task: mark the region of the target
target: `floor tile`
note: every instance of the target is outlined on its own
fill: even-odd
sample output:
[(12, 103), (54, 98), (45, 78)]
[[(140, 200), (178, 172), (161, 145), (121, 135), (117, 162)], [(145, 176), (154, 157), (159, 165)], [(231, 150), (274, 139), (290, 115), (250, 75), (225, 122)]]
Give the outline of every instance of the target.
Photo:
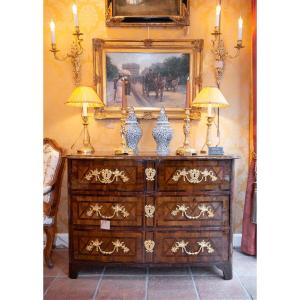
[(240, 279), (242, 283), (246, 289), (253, 299), (256, 299), (257, 295), (257, 283), (256, 276), (239, 276)]
[(55, 277), (44, 277), (43, 284), (43, 288), (44, 294), (45, 292), (49, 287), (51, 284), (55, 279)]
[(98, 300), (144, 300), (146, 291), (146, 276), (139, 275), (141, 276), (106, 276), (102, 278), (99, 288), (98, 292), (95, 299)]
[(171, 275), (169, 276), (176, 275), (183, 275), (188, 276), (189, 274), (189, 269), (186, 267), (153, 267), (149, 268), (149, 274), (152, 275)]
[(62, 278), (57, 278), (51, 285), (47, 291), (46, 296), (45, 294), (44, 300), (87, 300), (92, 298), (96, 289), (99, 278), (93, 277), (88, 278), (80, 278), (76, 279)]
[(256, 269), (257, 261), (256, 257), (246, 255), (241, 252), (237, 250), (236, 249), (233, 253), (233, 271), (237, 273), (238, 275), (243, 276), (256, 276), (257, 268)]
[(251, 299), (246, 291), (241, 284), (237, 276), (234, 276), (232, 280), (224, 280), (220, 278), (213, 277), (207, 276), (194, 276), (194, 280), (198, 290), (201, 300), (242, 300)]
[(144, 267), (139, 268), (133, 267), (106, 267), (104, 274), (104, 276), (109, 275), (146, 275), (147, 271), (148, 270)]
[(68, 249), (54, 249), (52, 255), (52, 259), (54, 264), (54, 268), (48, 268), (44, 262), (44, 277), (54, 277), (52, 276), (67, 277), (68, 275), (68, 268), (69, 262), (68, 253)]
[(148, 284), (148, 300), (197, 300), (196, 292), (194, 288), (192, 280), (190, 276), (150, 276)]
[(223, 278), (223, 272), (221, 270), (214, 266), (210, 267), (191, 267), (192, 274), (195, 276), (212, 276), (220, 278)]

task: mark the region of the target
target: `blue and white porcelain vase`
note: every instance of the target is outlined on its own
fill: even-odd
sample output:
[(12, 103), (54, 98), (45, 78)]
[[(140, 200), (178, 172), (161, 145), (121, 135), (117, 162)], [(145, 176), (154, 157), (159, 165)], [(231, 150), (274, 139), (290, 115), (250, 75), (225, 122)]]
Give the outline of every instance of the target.
[(133, 107), (129, 107), (131, 108), (128, 108), (128, 115), (125, 122), (125, 139), (128, 147), (133, 150), (133, 151), (136, 155), (138, 152), (138, 144), (142, 136), (142, 131), (140, 126), (137, 120)]
[(165, 111), (165, 107), (160, 110), (160, 114), (157, 120), (155, 129), (154, 127), (152, 133), (152, 134), (155, 141), (157, 145), (156, 150), (157, 154), (160, 155), (168, 155), (169, 153), (169, 145), (171, 140), (173, 136), (173, 131), (169, 124), (168, 118)]

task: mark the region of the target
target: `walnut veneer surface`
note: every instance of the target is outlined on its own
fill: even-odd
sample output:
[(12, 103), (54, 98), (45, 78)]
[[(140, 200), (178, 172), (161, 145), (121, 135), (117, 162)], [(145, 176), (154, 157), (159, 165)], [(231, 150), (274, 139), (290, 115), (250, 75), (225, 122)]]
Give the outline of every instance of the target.
[(104, 264), (115, 265), (133, 265), (137, 266), (152, 265), (174, 266), (183, 265), (215, 265), (223, 271), (224, 279), (232, 279), (232, 209), (234, 162), (235, 156), (196, 156), (190, 157), (166, 156), (160, 157), (150, 153), (136, 156), (115, 156), (107, 154), (99, 154), (87, 156), (77, 155), (68, 155), (69, 229), (69, 254), (70, 258), (69, 273), (70, 278), (76, 278), (79, 271), (96, 268)]

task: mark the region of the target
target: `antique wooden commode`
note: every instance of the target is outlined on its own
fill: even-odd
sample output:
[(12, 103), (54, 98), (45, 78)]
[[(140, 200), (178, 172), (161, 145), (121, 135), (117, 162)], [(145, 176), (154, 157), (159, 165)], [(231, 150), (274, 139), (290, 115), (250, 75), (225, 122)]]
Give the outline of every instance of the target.
[(223, 271), (224, 279), (232, 279), (232, 209), (234, 162), (235, 156), (199, 156), (185, 157), (171, 156), (159, 157), (155, 155), (117, 156), (100, 154), (87, 156), (79, 155), (68, 155), (69, 229), (69, 278), (76, 278), (80, 270), (93, 269), (102, 265), (151, 266), (200, 266), (215, 265)]

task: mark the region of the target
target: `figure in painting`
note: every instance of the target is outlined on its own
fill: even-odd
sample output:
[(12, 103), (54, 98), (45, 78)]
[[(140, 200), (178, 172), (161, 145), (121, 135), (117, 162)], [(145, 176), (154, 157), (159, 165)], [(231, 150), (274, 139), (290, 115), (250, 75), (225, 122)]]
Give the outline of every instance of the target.
[(119, 73), (118, 78), (114, 79), (114, 102), (117, 103), (121, 103), (122, 101), (122, 81), (123, 79), (121, 73), (120, 75)]

